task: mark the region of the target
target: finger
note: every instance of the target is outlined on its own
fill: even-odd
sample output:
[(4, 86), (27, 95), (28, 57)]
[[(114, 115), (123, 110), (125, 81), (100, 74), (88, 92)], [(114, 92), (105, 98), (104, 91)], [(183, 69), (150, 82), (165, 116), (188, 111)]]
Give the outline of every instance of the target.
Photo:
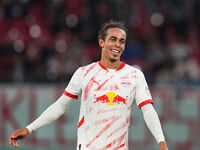
[(17, 141), (15, 144), (16, 149), (18, 146)]
[(13, 138), (9, 137), (9, 142), (10, 146), (12, 143), (12, 139)]
[(11, 140), (11, 145), (14, 146), (15, 144), (15, 142), (12, 138)]
[(12, 143), (13, 147), (16, 147), (17, 149), (18, 145), (16, 141), (17, 140), (12, 139), (11, 141), (11, 145)]

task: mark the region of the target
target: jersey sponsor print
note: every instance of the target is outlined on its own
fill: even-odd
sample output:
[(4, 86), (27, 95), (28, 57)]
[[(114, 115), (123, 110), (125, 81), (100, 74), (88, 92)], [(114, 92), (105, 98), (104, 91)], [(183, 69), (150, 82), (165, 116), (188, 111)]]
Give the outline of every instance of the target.
[(111, 150), (128, 149), (128, 131), (130, 124), (130, 116), (133, 104), (136, 103), (140, 108), (147, 103), (153, 103), (145, 78), (142, 72), (138, 69), (123, 63), (120, 68), (115, 70), (107, 69), (100, 62), (96, 62), (86, 66), (79, 68), (74, 74), (65, 91), (65, 95), (77, 99), (80, 97), (81, 101), (79, 121), (78, 128), (78, 143), (77, 150), (79, 149), (81, 144), (81, 149), (86, 150)]

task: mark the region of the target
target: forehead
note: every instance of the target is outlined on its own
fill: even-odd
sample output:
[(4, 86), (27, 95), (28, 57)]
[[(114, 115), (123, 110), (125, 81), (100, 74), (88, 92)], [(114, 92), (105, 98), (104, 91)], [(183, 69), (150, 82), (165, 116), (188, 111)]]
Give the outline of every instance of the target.
[(126, 39), (126, 35), (125, 31), (119, 28), (111, 28), (107, 30), (106, 38), (112, 37), (113, 36), (121, 39), (122, 38)]

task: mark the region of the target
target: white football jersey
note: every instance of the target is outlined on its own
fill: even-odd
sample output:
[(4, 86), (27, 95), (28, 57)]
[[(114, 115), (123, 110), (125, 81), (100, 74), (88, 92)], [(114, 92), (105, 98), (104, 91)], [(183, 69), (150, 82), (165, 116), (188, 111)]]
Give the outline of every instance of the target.
[(79, 121), (78, 128), (78, 139), (77, 150), (118, 150), (122, 149), (124, 150), (128, 150), (128, 131), (130, 124), (130, 117), (133, 104), (136, 103), (140, 108), (144, 105), (148, 103), (153, 103), (151, 95), (143, 73), (138, 69), (124, 63), (121, 66), (121, 67), (115, 70), (105, 68), (100, 62), (96, 62), (89, 65), (79, 68), (74, 74), (66, 89), (65, 90), (64, 94), (72, 98), (76, 99), (80, 96), (81, 101)]

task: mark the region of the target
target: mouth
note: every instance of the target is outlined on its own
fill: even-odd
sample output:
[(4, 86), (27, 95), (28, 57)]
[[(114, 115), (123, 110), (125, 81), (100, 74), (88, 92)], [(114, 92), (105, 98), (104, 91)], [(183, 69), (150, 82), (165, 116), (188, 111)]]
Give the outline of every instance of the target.
[(119, 54), (121, 51), (117, 49), (111, 49), (111, 52), (114, 54)]

